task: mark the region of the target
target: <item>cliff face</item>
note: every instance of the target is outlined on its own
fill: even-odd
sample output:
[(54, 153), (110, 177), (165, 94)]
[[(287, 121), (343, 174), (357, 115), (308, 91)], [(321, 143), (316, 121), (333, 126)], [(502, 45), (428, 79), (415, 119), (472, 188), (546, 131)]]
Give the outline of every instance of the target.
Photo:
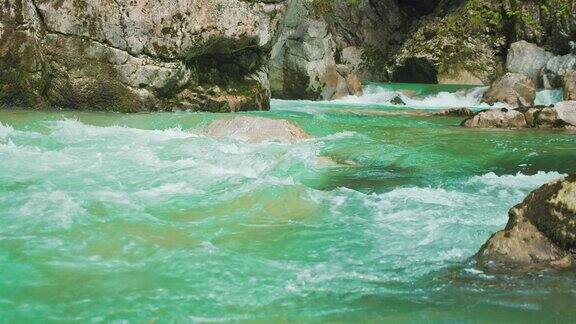
[(382, 81), (487, 84), (502, 75), (509, 45), (518, 40), (530, 41), (557, 55), (570, 52), (569, 41), (576, 39), (576, 0), (432, 0), (173, 0), (148, 1), (144, 0), (4, 0), (0, 8), (0, 106), (49, 107), (127, 111), (188, 109), (219, 112), (269, 108), (270, 96), (289, 99), (333, 99), (361, 92), (361, 81)]
[(285, 6), (272, 1), (210, 0), (113, 1), (63, 0), (54, 1), (38, 0), (6, 0), (0, 8), (0, 104), (40, 107), (56, 107), (88, 109), (110, 109), (122, 111), (161, 110), (178, 108), (195, 110), (230, 111), (249, 109), (268, 109), (270, 97), (266, 70), (267, 59), (273, 37)]
[(504, 64), (509, 46), (514, 42), (524, 40), (541, 46), (555, 54), (567, 54), (570, 49), (569, 42), (576, 39), (576, 0), (530, 0), (526, 1), (510, 0), (445, 0), (438, 5), (432, 14), (421, 20), (413, 27), (409, 37), (395, 56), (395, 60), (391, 68), (393, 72), (393, 80), (400, 81), (407, 78), (408, 71), (417, 76), (414, 81), (426, 82), (488, 84), (504, 72)]
[(393, 0), (374, 1), (364, 0), (355, 1), (339, 0), (291, 0), (285, 18), (281, 26), (277, 41), (273, 47), (270, 66), (271, 84), (273, 96), (281, 98), (332, 99), (345, 95), (356, 93), (353, 80), (358, 79), (376, 81), (387, 81), (388, 77), (386, 68), (389, 57), (403, 40), (403, 28), (405, 24), (405, 15)]

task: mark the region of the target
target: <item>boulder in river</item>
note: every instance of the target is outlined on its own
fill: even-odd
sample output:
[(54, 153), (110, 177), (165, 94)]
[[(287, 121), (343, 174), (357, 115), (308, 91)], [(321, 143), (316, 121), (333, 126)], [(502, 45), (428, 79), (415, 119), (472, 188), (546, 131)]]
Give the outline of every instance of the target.
[(563, 90), (564, 100), (576, 100), (576, 70), (569, 70), (564, 73), (564, 74), (562, 78), (562, 86)]
[(488, 91), (484, 94), (483, 101), (490, 104), (497, 103), (506, 103), (514, 107), (528, 107), (533, 106), (536, 94), (536, 90), (534, 82), (526, 75), (515, 73), (508, 73), (499, 80), (492, 84)]
[(309, 136), (304, 130), (287, 120), (281, 119), (277, 119), (249, 116), (241, 116), (227, 119), (219, 119), (211, 123), (204, 131), (205, 135), (218, 138), (229, 137), (251, 142), (276, 141), (286, 143), (292, 143), (309, 138)]
[(557, 103), (553, 106), (542, 109), (536, 116), (535, 123), (538, 127), (545, 128), (555, 128), (576, 127), (576, 101), (565, 101)]
[(406, 105), (406, 104), (403, 100), (399, 95), (397, 95), (390, 100), (390, 104), (395, 105)]
[(576, 173), (565, 178), (551, 182), (530, 193), (524, 201), (511, 209), (509, 213), (509, 220), (505, 229), (493, 235), (480, 250), (476, 256), (481, 265), (491, 267), (505, 266), (512, 267), (548, 267), (561, 268), (573, 266), (574, 260), (574, 252), (576, 248)]
[(474, 112), (468, 108), (449, 108), (434, 112), (433, 112), (429, 115), (436, 116), (440, 116), (459, 117), (466, 117), (473, 116)]
[(522, 128), (527, 126), (526, 118), (522, 112), (512, 109), (503, 108), (499, 109), (490, 109), (482, 111), (473, 116), (462, 123), (462, 126), (472, 128)]
[(576, 101), (563, 101), (547, 107), (543, 106), (512, 109), (503, 108), (499, 109), (490, 109), (478, 112), (468, 119), (462, 122), (461, 126), (472, 128), (521, 128), (525, 127), (548, 128), (555, 128), (576, 129)]
[(506, 62), (506, 68), (508, 72), (522, 74), (528, 76), (536, 85), (541, 76), (541, 72), (546, 65), (548, 61), (554, 57), (553, 53), (548, 52), (534, 44), (522, 40), (512, 44), (509, 50)]

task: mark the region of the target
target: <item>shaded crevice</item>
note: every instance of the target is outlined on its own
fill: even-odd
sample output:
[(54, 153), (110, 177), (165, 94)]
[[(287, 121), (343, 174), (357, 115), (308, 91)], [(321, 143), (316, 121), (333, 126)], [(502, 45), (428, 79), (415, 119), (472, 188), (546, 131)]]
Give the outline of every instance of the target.
[(392, 82), (411, 83), (438, 84), (438, 71), (432, 62), (425, 58), (419, 57), (409, 57), (402, 62), (402, 64), (396, 67), (393, 72), (392, 77)]

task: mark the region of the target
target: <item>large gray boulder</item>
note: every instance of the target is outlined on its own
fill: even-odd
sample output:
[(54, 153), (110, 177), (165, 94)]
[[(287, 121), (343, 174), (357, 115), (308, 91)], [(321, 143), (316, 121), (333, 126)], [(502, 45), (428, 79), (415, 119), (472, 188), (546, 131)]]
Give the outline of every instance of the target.
[(276, 119), (248, 116), (241, 116), (227, 119), (218, 119), (207, 126), (203, 133), (207, 136), (218, 138), (224, 137), (237, 139), (250, 142), (274, 141), (286, 143), (292, 143), (309, 138), (308, 134), (298, 126), (284, 119)]
[(525, 75), (516, 73), (507, 73), (500, 79), (492, 84), (483, 97), (483, 102), (491, 104), (498, 103), (505, 103), (513, 107), (529, 107), (533, 106), (536, 95), (536, 88), (534, 83), (531, 78)]
[(209, 0), (109, 1), (70, 0), (52, 1), (26, 0), (5, 0), (0, 7), (0, 105), (20, 105), (38, 107), (58, 107), (82, 109), (110, 109), (124, 111), (186, 109), (195, 110), (225, 111), (269, 108), (270, 95), (266, 69), (269, 48), (273, 42), (276, 29), (285, 9), (285, 4), (274, 1)]
[(571, 128), (576, 127), (576, 101), (564, 101), (556, 104), (552, 107), (548, 107), (543, 109), (538, 113), (536, 115), (536, 119), (535, 123), (538, 127), (545, 128)]
[(493, 235), (480, 250), (476, 256), (481, 265), (489, 267), (534, 267), (538, 268), (553, 267), (559, 268), (569, 267), (574, 264), (574, 257), (573, 252), (576, 247), (576, 173), (566, 178), (551, 182), (534, 191), (521, 203), (510, 210), (508, 223), (505, 229)]
[(524, 114), (516, 110), (502, 108), (500, 109), (491, 109), (480, 112), (463, 122), (462, 126), (470, 128), (523, 128), (527, 126), (527, 122)]
[(567, 70), (562, 77), (562, 86), (563, 90), (564, 100), (576, 100), (576, 70)]
[(506, 68), (508, 72), (522, 74), (528, 76), (536, 85), (540, 85), (541, 73), (542, 71), (550, 59), (554, 57), (553, 53), (548, 52), (534, 44), (524, 41), (520, 41), (512, 44), (508, 52), (506, 63)]
[(544, 88), (558, 88), (562, 87), (562, 81), (563, 77), (568, 71), (572, 70), (576, 70), (576, 55), (572, 54), (569, 54), (561, 56), (557, 56), (549, 60), (544, 70)]

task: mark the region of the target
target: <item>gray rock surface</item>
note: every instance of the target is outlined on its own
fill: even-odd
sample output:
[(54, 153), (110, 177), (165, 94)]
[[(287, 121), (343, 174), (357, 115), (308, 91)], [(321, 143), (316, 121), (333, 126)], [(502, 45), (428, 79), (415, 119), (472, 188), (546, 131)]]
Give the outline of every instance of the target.
[(557, 88), (562, 87), (562, 79), (565, 73), (571, 70), (576, 70), (576, 55), (572, 54), (569, 54), (561, 56), (557, 56), (549, 60), (544, 70), (544, 87), (549, 88)]
[(576, 173), (563, 179), (551, 182), (530, 193), (524, 201), (510, 210), (508, 223), (505, 229), (493, 235), (480, 250), (476, 256), (481, 265), (491, 267), (532, 267), (543, 268), (550, 267), (561, 268), (573, 266), (574, 256), (572, 252), (576, 246)]
[(552, 128), (576, 127), (576, 101), (564, 101), (556, 104), (552, 107), (548, 107), (543, 109), (537, 114), (536, 119), (536, 126), (544, 128)]
[(269, 92), (266, 69), (267, 54), (285, 5), (265, 1), (217, 0), (108, 1), (67, 0), (55, 1), (25, 0), (6, 0), (0, 8), (0, 22), (3, 28), (0, 37), (0, 104), (89, 109), (109, 109), (125, 111), (186, 109), (197, 110), (224, 111), (254, 109), (267, 109), (269, 105)]
[(534, 44), (524, 41), (520, 41), (512, 44), (508, 52), (506, 63), (506, 68), (508, 72), (522, 74), (528, 76), (537, 86), (541, 81), (541, 73), (548, 61), (554, 57), (553, 53), (548, 52)]
[(277, 142), (292, 143), (309, 138), (305, 131), (287, 120), (248, 116), (241, 116), (228, 119), (218, 119), (207, 126), (203, 133), (207, 136), (219, 138), (225, 137), (237, 139), (250, 142), (277, 141)]
[(523, 128), (527, 126), (527, 123), (524, 114), (516, 110), (502, 108), (500, 109), (491, 109), (480, 112), (463, 122), (462, 126), (470, 128)]
[(576, 100), (576, 70), (567, 70), (562, 77), (562, 84), (564, 100)]
[(576, 129), (576, 101), (564, 101), (549, 107), (532, 107), (513, 109), (502, 108), (500, 109), (491, 109), (478, 112), (466, 120), (462, 122), (462, 126), (473, 128), (521, 128), (525, 127), (534, 128), (549, 128)]
[(403, 17), (394, 1), (390, 0), (375, 1), (361, 0), (352, 2), (344, 0), (323, 1), (291, 0), (288, 4), (287, 11), (271, 53), (270, 66), (270, 83), (273, 96), (278, 98), (297, 99), (318, 99), (329, 100), (360, 93), (357, 86), (361, 80), (382, 81), (387, 80), (386, 67), (385, 63), (391, 52), (390, 48), (400, 41), (401, 35), (399, 30), (403, 23)]
[(506, 103), (513, 107), (533, 107), (536, 94), (536, 89), (533, 81), (526, 75), (515, 73), (508, 73), (500, 79), (492, 84), (486, 93), (484, 94), (483, 101), (490, 104), (497, 103)]

